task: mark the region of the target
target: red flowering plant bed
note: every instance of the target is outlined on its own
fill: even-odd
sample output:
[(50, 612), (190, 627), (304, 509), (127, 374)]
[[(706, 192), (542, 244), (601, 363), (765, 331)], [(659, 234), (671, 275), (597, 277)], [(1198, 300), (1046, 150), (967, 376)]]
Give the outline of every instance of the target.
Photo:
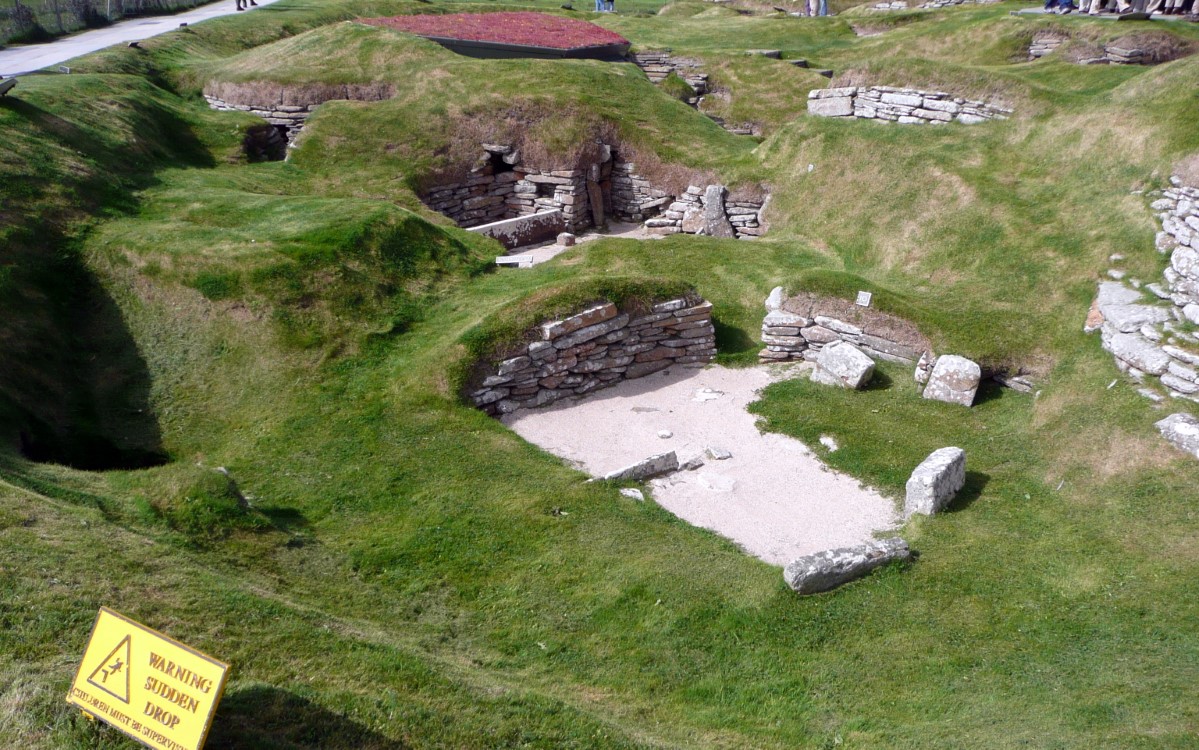
[(599, 51), (608, 55), (622, 55), (627, 52), (630, 42), (620, 35), (589, 22), (536, 12), (496, 12), (475, 14), (415, 15), (385, 18), (363, 19), (363, 23), (405, 31), (439, 42), (457, 51), (492, 49), (519, 53), (523, 47), (528, 50), (556, 51), (556, 56), (587, 56), (586, 51)]

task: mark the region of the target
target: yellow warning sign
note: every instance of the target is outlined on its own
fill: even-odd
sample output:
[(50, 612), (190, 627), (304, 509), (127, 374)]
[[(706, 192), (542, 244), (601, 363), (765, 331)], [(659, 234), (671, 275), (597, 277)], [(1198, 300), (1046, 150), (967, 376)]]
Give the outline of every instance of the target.
[(167, 750), (201, 750), (224, 688), (229, 666), (107, 608), (100, 609), (82, 661), (66, 701), (152, 748)]

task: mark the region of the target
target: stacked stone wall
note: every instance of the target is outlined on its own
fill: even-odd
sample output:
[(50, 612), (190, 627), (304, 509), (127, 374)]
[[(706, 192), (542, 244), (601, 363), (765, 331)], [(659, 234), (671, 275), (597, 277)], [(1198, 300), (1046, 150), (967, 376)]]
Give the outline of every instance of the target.
[(688, 102), (693, 105), (698, 104), (698, 99), (708, 92), (708, 75), (702, 71), (702, 63), (694, 58), (673, 57), (668, 49), (658, 51), (648, 51), (634, 54), (633, 59), (636, 65), (644, 71), (651, 82), (659, 85), (673, 72), (689, 84), (696, 93), (696, 99)]
[(283, 129), (288, 140), (292, 141), (302, 128), (309, 115), (324, 102), (335, 100), (378, 101), (391, 98), (394, 94), (393, 86), (385, 83), (321, 85), (292, 87), (266, 83), (243, 84), (214, 81), (204, 86), (203, 95), (211, 108), (223, 111), (242, 111), (256, 115)]
[(653, 186), (649, 180), (637, 174), (634, 164), (627, 162), (618, 162), (611, 168), (610, 203), (614, 215), (622, 221), (637, 223), (658, 215), (673, 199), (669, 193)]
[[(1164, 274), (1164, 283), (1142, 284), (1134, 280), (1103, 281), (1085, 327), (1089, 331), (1099, 330), (1103, 345), (1114, 357), (1118, 368), (1142, 384), (1159, 383), (1170, 397), (1199, 401), (1199, 339), (1183, 327), (1187, 324), (1199, 325), (1199, 189), (1184, 186), (1174, 177), (1175, 184), (1150, 205), (1163, 225), (1155, 240), (1158, 251), (1171, 257)], [(1151, 400), (1160, 401), (1163, 397), (1153, 389), (1143, 387), (1140, 392)], [(1147, 300), (1139, 286), (1154, 297)], [(1119, 271), (1112, 276), (1124, 276)]]
[(715, 185), (704, 188), (691, 185), (680, 195), (668, 204), (660, 216), (645, 222), (650, 231), (659, 234), (687, 233), (729, 238), (749, 239), (759, 237), (767, 230), (763, 216), (769, 197), (763, 201), (732, 200), (724, 186)]
[(1054, 52), (1066, 41), (1066, 37), (1056, 34), (1042, 34), (1034, 37), (1029, 48), (1029, 60), (1035, 60), (1050, 54)]
[(809, 93), (808, 112), (813, 115), (829, 117), (850, 117), (908, 124), (943, 124), (954, 121), (966, 124), (973, 124), (996, 119), (1006, 119), (1014, 110), (993, 104), (954, 96), (950, 93), (884, 86), (846, 87), (813, 90)]
[(547, 405), (565, 397), (579, 396), (624, 380), (643, 377), (675, 365), (707, 363), (717, 354), (711, 304), (697, 297), (674, 299), (655, 304), (649, 310), (621, 309), (609, 302), (599, 303), (569, 318), (542, 323), (529, 336), (534, 339), (501, 361), (481, 365), (468, 396), (477, 407), (492, 415)]
[(931, 357), (931, 346), (926, 338), (910, 323), (894, 316), (868, 308), (856, 306), (849, 302), (804, 295), (786, 298), (780, 292), (767, 302), (768, 312), (762, 324), (762, 341), (766, 347), (758, 354), (762, 361), (816, 360), (816, 355), (827, 345), (840, 341), (851, 343), (872, 358), (915, 366), (926, 353)]
[(231, 104), (213, 96), (205, 95), (204, 98), (212, 109), (223, 111), (237, 111), (246, 112), (261, 117), (271, 124), (282, 127), (285, 131), (286, 138), (290, 141), (300, 132), (306, 120), (319, 104), (297, 105), (257, 105)]
[(535, 169), (519, 163), (519, 154), (507, 146), (485, 145), (486, 153), (464, 181), (434, 187), (422, 195), (422, 201), (429, 207), (449, 217), (465, 229), (549, 211), (561, 211), (564, 230), (579, 231), (603, 222), (608, 215), (629, 223), (643, 223), (654, 234), (686, 233), (745, 239), (759, 237), (767, 231), (763, 215), (767, 201), (733, 200), (724, 186), (691, 187), (677, 197), (637, 173), (635, 164), (620, 160), (609, 146), (601, 150), (607, 157), (602, 162), (568, 170)]

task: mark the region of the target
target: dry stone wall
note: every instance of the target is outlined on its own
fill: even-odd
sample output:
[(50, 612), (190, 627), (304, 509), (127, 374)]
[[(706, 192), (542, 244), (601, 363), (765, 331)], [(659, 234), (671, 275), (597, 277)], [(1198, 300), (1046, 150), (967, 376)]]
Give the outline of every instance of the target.
[(530, 336), (535, 339), (501, 361), (481, 365), (475, 379), (477, 386), (467, 394), (474, 404), (492, 416), (547, 405), (565, 397), (582, 395), (627, 379), (640, 378), (675, 365), (709, 363), (716, 353), (711, 304), (695, 296), (659, 302), (647, 310), (619, 309), (612, 303), (604, 301), (567, 318), (543, 323)]
[[(1075, 63), (1083, 65), (1153, 65), (1173, 59), (1175, 55), (1171, 54), (1162, 57), (1150, 50), (1137, 46), (1132, 39), (1126, 37), (1110, 42), (1101, 48), (1085, 45), (1082, 52), (1076, 52), (1070, 57)], [(1069, 35), (1061, 32), (1045, 32), (1034, 36), (1029, 49), (1029, 60), (1035, 60), (1053, 53), (1069, 40)]]
[(1066, 37), (1056, 34), (1042, 34), (1034, 37), (1029, 48), (1029, 60), (1033, 60), (1038, 59), (1054, 52), (1066, 41)]
[(754, 238), (766, 231), (763, 215), (767, 201), (734, 200), (724, 186), (690, 187), (678, 198), (637, 173), (635, 164), (618, 159), (610, 145), (601, 148), (602, 162), (571, 169), (538, 169), (521, 164), (519, 152), (508, 146), (484, 144), (484, 155), (463, 181), (440, 185), (425, 192), (421, 199), (428, 207), (453, 219), (460, 227), (471, 228), (554, 211), (560, 212), (562, 230), (579, 231), (594, 226), (603, 226), (609, 214), (619, 220), (634, 223), (644, 222), (649, 231), (658, 234), (689, 233), (734, 238)]
[(942, 124), (955, 121), (967, 124), (975, 124), (989, 120), (1006, 119), (1014, 110), (994, 104), (956, 97), (950, 93), (884, 86), (858, 87), (853, 86), (809, 91), (808, 112), (816, 116), (835, 117), (850, 117), (908, 124)]
[(850, 342), (869, 357), (914, 366), (931, 347), (927, 339), (909, 322), (870, 308), (860, 307), (846, 301), (822, 298), (807, 294), (785, 297), (781, 289), (776, 289), (767, 301), (767, 313), (762, 326), (762, 338), (765, 348), (758, 354), (762, 361), (815, 360), (823, 347), (838, 341)]
[(696, 93), (696, 98), (688, 102), (694, 106), (698, 103), (698, 99), (708, 92), (708, 74), (703, 72), (701, 61), (691, 58), (673, 57), (668, 50), (638, 52), (633, 55), (634, 63), (645, 72), (650, 81), (656, 84), (662, 83), (671, 73), (675, 73), (692, 87)]
[(295, 138), (312, 112), (324, 102), (334, 100), (379, 101), (391, 98), (394, 94), (393, 86), (382, 83), (302, 86), (292, 87), (268, 84), (242, 84), (219, 82), (211, 82), (204, 87), (203, 94), (211, 109), (225, 111), (241, 111), (256, 115), (281, 129), (290, 142)]
[(246, 112), (260, 117), (273, 125), (280, 127), (289, 141), (293, 140), (300, 131), (309, 116), (320, 104), (296, 105), (256, 105), (232, 104), (213, 96), (205, 95), (204, 98), (212, 109), (223, 111), (237, 111)]
[(770, 198), (761, 201), (733, 200), (724, 186), (712, 185), (705, 188), (690, 185), (684, 193), (673, 199), (659, 216), (644, 222), (651, 232), (662, 234), (687, 233), (727, 238), (750, 239), (761, 236), (766, 230), (764, 214)]
[(422, 195), (422, 201), (431, 208), (447, 216), (464, 228), (555, 210), (560, 210), (566, 229), (578, 230), (594, 225), (588, 193), (587, 169), (537, 169), (520, 163), (518, 154), (503, 146), (487, 146), (491, 149), (462, 182), (437, 185)]
[[(1164, 283), (1144, 284), (1134, 279), (1102, 281), (1085, 326), (1088, 332), (1099, 331), (1104, 348), (1114, 356), (1118, 368), (1145, 386), (1160, 384), (1170, 398), (1199, 401), (1199, 338), (1185, 329), (1185, 324), (1199, 324), (1199, 189), (1184, 186), (1178, 178), (1173, 178), (1174, 185), (1150, 205), (1163, 226), (1156, 239), (1157, 251), (1170, 256), (1170, 262), (1164, 273)], [(1144, 386), (1139, 393), (1154, 401), (1164, 400), (1160, 391)]]

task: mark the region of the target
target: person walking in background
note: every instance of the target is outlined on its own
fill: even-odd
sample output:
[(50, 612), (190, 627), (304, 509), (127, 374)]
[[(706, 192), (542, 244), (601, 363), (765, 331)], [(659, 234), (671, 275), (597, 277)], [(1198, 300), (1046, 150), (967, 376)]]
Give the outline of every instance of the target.
[(614, 0), (606, 0), (605, 5), (605, 11), (610, 13), (615, 12)]

